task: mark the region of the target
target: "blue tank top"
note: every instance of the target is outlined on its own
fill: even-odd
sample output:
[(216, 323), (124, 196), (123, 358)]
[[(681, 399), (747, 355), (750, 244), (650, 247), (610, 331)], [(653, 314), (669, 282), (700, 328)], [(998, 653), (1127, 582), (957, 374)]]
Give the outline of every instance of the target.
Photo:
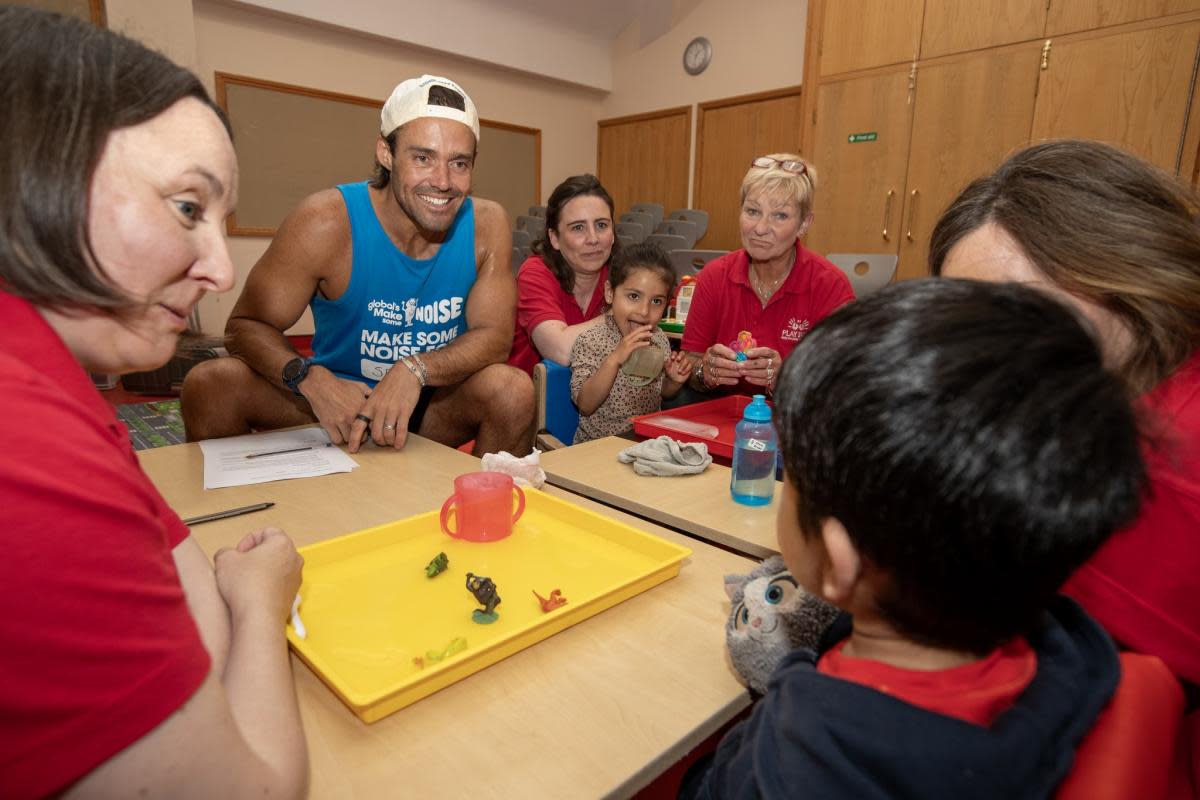
[(311, 304), (315, 325), (312, 363), (324, 366), (342, 378), (362, 381), (373, 387), (405, 355), (442, 348), (467, 329), (465, 302), (476, 279), (473, 203), (467, 197), (433, 259), (420, 260), (407, 257), (393, 244), (372, 209), (366, 182), (338, 185), (347, 208), (352, 234), (352, 271), (347, 291), (334, 301), (314, 295)]

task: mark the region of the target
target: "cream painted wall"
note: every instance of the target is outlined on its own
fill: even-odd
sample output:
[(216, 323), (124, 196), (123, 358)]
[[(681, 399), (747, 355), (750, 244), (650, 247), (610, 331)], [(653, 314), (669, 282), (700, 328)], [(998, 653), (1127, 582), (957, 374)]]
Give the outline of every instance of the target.
[[(399, 80), (426, 72), (445, 75), (460, 83), (470, 94), (483, 118), (542, 129), (542, 201), (565, 176), (595, 169), (598, 111), (603, 95), (598, 92), (461, 58), (456, 58), (337, 29), (203, 0), (195, 0), (196, 71), (211, 87), (215, 70), (384, 100)], [(248, 272), (267, 247), (269, 239), (234, 237), (229, 243), (237, 274), (237, 286), (228, 294), (206, 297), (200, 304), (201, 326), (207, 333), (220, 333)], [(307, 311), (291, 333), (312, 333), (312, 323)], [(371, 159), (373, 141), (346, 144), (362, 148), (365, 159)], [(481, 137), (479, 158), (488, 158), (486, 135)], [(536, 46), (537, 30), (530, 29), (530, 46)]]
[(179, 64), (192, 69), (196, 69), (196, 39), (193, 18), (193, 0), (105, 0), (105, 10), (108, 27), (140, 41), (146, 45), (163, 53)]
[[(673, 28), (644, 46), (640, 42), (640, 22), (634, 21), (615, 41), (613, 92), (600, 105), (600, 119), (604, 119), (693, 104), (692, 163), (689, 172), (689, 199), (694, 171), (696, 104), (734, 96), (800, 85), (803, 69), (808, 0), (677, 0)], [(698, 76), (687, 75), (682, 66), (683, 48), (696, 36), (705, 36), (712, 44), (713, 56), (709, 67)]]

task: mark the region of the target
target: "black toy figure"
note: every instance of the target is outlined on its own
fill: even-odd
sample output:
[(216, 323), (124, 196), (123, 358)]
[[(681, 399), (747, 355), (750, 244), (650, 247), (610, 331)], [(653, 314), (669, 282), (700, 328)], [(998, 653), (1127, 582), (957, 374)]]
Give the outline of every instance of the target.
[(489, 624), (498, 619), (498, 615), (494, 610), (501, 601), (494, 582), (489, 577), (476, 576), (469, 571), (466, 576), (466, 587), (480, 604), (484, 604), (484, 609), (473, 611), (473, 620), (480, 624)]

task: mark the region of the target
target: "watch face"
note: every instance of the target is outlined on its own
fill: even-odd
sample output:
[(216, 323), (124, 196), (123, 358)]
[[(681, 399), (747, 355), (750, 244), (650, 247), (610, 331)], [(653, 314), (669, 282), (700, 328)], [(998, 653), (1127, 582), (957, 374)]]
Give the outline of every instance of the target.
[(285, 364), (282, 371), (284, 381), (289, 382), (293, 381), (300, 377), (304, 370), (305, 364), (303, 358), (295, 358)]
[(712, 51), (710, 42), (704, 37), (697, 37), (690, 42), (685, 49), (683, 61), (685, 69), (689, 74), (696, 75), (703, 71), (709, 63)]

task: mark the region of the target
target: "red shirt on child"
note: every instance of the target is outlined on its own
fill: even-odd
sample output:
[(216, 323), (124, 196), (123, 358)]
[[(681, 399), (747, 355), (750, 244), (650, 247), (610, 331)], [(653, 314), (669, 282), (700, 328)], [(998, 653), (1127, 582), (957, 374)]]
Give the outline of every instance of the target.
[(899, 668), (875, 660), (846, 656), (842, 651), (845, 639), (825, 653), (817, 663), (817, 672), (864, 685), (923, 709), (986, 727), (1011, 706), (1032, 681), (1037, 671), (1036, 654), (1023, 637), (1016, 637), (980, 660), (945, 670), (924, 671)]

